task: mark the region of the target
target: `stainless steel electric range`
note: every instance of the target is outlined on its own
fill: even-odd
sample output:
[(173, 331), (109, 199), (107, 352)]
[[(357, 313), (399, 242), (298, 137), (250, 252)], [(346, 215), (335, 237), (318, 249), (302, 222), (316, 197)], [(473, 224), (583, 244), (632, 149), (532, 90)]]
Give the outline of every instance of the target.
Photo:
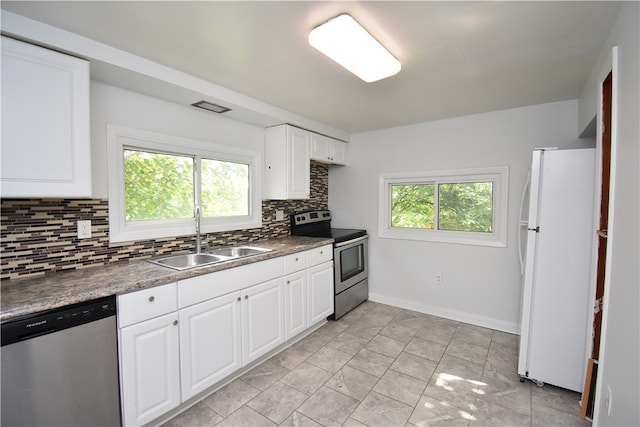
[(366, 230), (360, 229), (353, 229), (331, 228), (331, 212), (327, 210), (319, 210), (295, 213), (290, 216), (291, 222), (291, 234), (301, 236), (334, 238), (334, 314), (329, 317), (335, 321), (360, 304), (368, 299), (368, 238)]

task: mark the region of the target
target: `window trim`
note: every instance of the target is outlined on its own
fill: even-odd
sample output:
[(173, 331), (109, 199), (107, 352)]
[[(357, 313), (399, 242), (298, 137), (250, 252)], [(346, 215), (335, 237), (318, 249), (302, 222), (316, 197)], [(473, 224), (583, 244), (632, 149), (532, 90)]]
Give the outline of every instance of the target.
[[(508, 176), (509, 170), (508, 166), (497, 166), (480, 168), (430, 171), (384, 173), (379, 175), (378, 208), (378, 237), (383, 238), (437, 242), (497, 247), (507, 247)], [(436, 184), (461, 182), (474, 182), (472, 181), (493, 182), (493, 233), (438, 230), (439, 229), (420, 229), (391, 227), (391, 186), (397, 184)]]
[[(249, 168), (249, 215), (211, 218), (201, 218), (201, 233), (242, 230), (262, 227), (261, 178), (262, 156), (260, 152), (198, 140), (120, 126), (107, 123), (108, 190), (109, 216), (109, 242), (120, 242), (193, 235), (195, 234), (195, 218), (146, 221), (126, 222), (124, 210), (125, 205), (124, 182), (124, 149), (137, 149), (164, 153), (190, 156), (248, 164)], [(199, 165), (197, 161), (194, 173), (194, 189), (196, 193), (195, 202), (200, 204), (200, 174)]]

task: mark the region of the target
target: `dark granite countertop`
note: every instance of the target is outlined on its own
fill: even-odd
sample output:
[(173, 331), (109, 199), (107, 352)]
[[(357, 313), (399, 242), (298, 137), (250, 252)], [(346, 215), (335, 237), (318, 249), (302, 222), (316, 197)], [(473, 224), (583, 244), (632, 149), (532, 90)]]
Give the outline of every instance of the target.
[(333, 239), (292, 236), (283, 238), (247, 243), (251, 246), (272, 249), (272, 251), (258, 255), (201, 267), (180, 271), (156, 265), (143, 260), (93, 267), (65, 272), (59, 272), (37, 277), (4, 281), (0, 285), (0, 321), (4, 321), (17, 317), (57, 308), (72, 304), (112, 295), (116, 295), (173, 282), (187, 278), (283, 256), (333, 243)]

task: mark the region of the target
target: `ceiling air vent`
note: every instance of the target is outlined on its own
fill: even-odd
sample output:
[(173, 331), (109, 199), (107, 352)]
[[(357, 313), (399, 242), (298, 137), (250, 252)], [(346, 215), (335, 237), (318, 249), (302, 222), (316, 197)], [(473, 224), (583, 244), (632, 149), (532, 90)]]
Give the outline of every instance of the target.
[(203, 100), (195, 103), (191, 104), (192, 106), (204, 109), (213, 112), (221, 114), (232, 110), (230, 108), (219, 105), (206, 101)]

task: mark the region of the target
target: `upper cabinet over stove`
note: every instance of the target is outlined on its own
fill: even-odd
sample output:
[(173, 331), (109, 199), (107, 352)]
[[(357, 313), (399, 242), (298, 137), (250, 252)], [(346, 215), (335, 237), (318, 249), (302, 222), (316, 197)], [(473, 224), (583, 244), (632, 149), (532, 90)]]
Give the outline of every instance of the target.
[(346, 165), (346, 143), (302, 129), (289, 125), (279, 125), (265, 129), (265, 161), (263, 199), (283, 200), (288, 199), (308, 199), (310, 195), (310, 161), (313, 160), (321, 163), (333, 165)]

